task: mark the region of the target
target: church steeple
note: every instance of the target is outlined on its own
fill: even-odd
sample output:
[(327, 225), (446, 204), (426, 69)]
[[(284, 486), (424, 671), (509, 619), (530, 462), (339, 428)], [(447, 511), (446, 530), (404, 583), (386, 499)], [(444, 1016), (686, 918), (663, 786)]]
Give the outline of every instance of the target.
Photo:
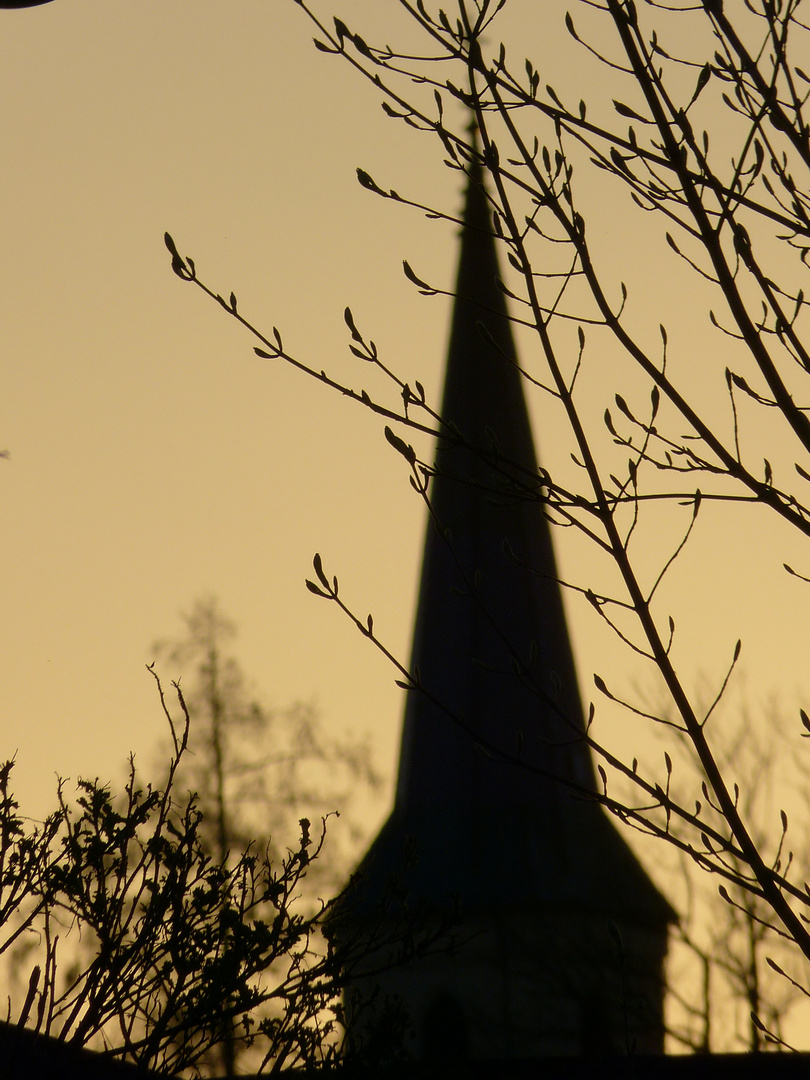
[(582, 717), (548, 523), (543, 517), (536, 455), (503, 292), (497, 286), (499, 274), (488, 201), (480, 169), (474, 168), (468, 184), (456, 294), (441, 416), (459, 432), (438, 445), (430, 494), (438, 525), (449, 537), (430, 525), (426, 539), (412, 661), (428, 691), (463, 719), (464, 727), (448, 723), (422, 694), (412, 693), (406, 708), (396, 808), (409, 815), (446, 803), (459, 824), (492, 819), (495, 806), (527, 805), (557, 817), (556, 805), (570, 803), (570, 793), (512, 765), (502, 766), (476, 748), (472, 732), (482, 748), (496, 748), (513, 759), (520, 744), (522, 757), (543, 772), (591, 789), (593, 772), (587, 748), (581, 739)]
[[(363, 863), (358, 911), (369, 912), (401, 865), (410, 841), (415, 845), (415, 860), (404, 879), (411, 898), (438, 907), (457, 897), (463, 922), (476, 936), (470, 952), (395, 977), (392, 985), (413, 1013), (424, 1054), (437, 1053), (438, 1032), (463, 1025), (470, 1053), (477, 1057), (530, 1056), (620, 1048), (625, 1003), (610, 998), (623, 993), (607, 970), (618, 965), (610, 922), (619, 927), (637, 971), (633, 994), (648, 997), (651, 1013), (636, 1032), (643, 1049), (661, 1046), (661, 966), (671, 912), (601, 808), (581, 794), (595, 789), (593, 763), (583, 735), (583, 717), (548, 523), (543, 514), (540, 477), (504, 295), (501, 289), (489, 202), (481, 170), (470, 168), (442, 412), (449, 428), (438, 446), (429, 491), (435, 521), (428, 524), (412, 658), (424, 692), (412, 690), (407, 697), (395, 807)], [(436, 1009), (456, 1019), (436, 1022)]]

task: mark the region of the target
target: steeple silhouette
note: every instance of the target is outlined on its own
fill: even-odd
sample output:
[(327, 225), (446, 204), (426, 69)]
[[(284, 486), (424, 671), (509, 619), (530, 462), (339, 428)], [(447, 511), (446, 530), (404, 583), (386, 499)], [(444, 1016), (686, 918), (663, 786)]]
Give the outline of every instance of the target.
[(469, 171), (455, 303), (441, 416), (450, 427), (438, 446), (429, 491), (435, 520), (428, 523), (412, 657), (422, 688), (408, 693), (394, 810), (364, 859), (358, 887), (358, 917), (370, 917), (412, 846), (415, 856), (402, 881), (412, 904), (438, 909), (457, 899), (468, 944), (455, 953), (379, 979), (382, 988), (400, 995), (417, 1029), (416, 1050), (426, 1056), (462, 1054), (490, 1058), (619, 1051), (627, 1047), (626, 1014), (633, 995), (631, 1035), (640, 1050), (662, 1049), (661, 970), (672, 913), (600, 806), (586, 796), (596, 788), (548, 523), (543, 513), (541, 481), (499, 272), (489, 201), (480, 167)]

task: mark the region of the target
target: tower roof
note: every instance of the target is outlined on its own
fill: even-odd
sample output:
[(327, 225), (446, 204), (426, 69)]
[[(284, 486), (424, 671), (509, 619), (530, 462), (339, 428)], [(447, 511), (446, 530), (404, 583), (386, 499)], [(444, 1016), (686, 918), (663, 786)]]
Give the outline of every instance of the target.
[[(583, 717), (548, 524), (540, 500), (524, 497), (540, 485), (533, 440), (499, 272), (487, 194), (480, 169), (470, 170), (442, 411), (459, 435), (439, 440), (429, 492), (439, 528), (428, 522), (412, 657), (425, 691), (408, 692), (394, 811), (364, 860), (360, 902), (362, 907), (384, 896), (387, 880), (401, 868), (408, 838), (415, 840), (415, 862), (404, 883), (414, 898), (438, 904), (455, 894), (466, 909), (543, 904), (625, 916), (658, 926), (673, 918), (670, 907), (656, 890), (600, 806), (575, 794), (577, 788), (595, 789), (592, 759), (583, 737)], [(499, 759), (498, 750), (513, 757), (519, 749), (525, 768)]]

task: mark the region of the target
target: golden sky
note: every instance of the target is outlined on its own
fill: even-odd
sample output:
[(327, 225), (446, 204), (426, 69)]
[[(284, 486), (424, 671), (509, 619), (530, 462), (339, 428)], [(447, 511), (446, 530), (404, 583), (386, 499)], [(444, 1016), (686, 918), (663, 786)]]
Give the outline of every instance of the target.
[(265, 0), (109, 3), (98, 1), (0, 13), (3, 169), (0, 182), (2, 443), (11, 455), (0, 472), (4, 505), (0, 705), (4, 755), (17, 754), (18, 788), (51, 787), (54, 773), (115, 775), (130, 748), (145, 756), (163, 732), (151, 679), (144, 669), (153, 639), (179, 632), (178, 612), (202, 593), (214, 593), (240, 628), (243, 665), (276, 704), (315, 696), (328, 720), (359, 731), (382, 726), (381, 758), (390, 768), (399, 709), (389, 670), (336, 616), (303, 589), (317, 549), (364, 604), (375, 606), (395, 648), (406, 650), (421, 528), (397, 459), (387, 449), (378, 424), (281, 367), (256, 360), (246, 335), (172, 275), (162, 237), (168, 228), (218, 289), (237, 291), (243, 311), (263, 326), (278, 325), (290, 346), (315, 363), (363, 379), (348, 355), (342, 310), (349, 302), (396, 362), (415, 366), (426, 386), (436, 387), (440, 374), (445, 311), (419, 302), (401, 274), (400, 259), (418, 245), (446, 281), (454, 255), (451, 235), (388, 212), (358, 188), (354, 167), (386, 165), (416, 177), (372, 96), (337, 65), (324, 64), (296, 5)]
[[(402, 706), (392, 670), (333, 609), (303, 588), (315, 551), (394, 652), (407, 660), (424, 519), (400, 458), (383, 439), (381, 422), (280, 364), (256, 359), (250, 339), (224, 313), (172, 274), (161, 236), (167, 228), (212, 288), (237, 294), (241, 312), (266, 330), (277, 325), (292, 352), (356, 386), (375, 390), (366, 367), (350, 356), (342, 312), (347, 304), (393, 368), (438, 395), (447, 335), (447, 301), (420, 298), (401, 274), (403, 257), (426, 279), (450, 288), (457, 249), (453, 229), (371, 196), (356, 183), (355, 168), (361, 165), (381, 183), (451, 210), (460, 206), (460, 184), (432, 143), (384, 117), (374, 93), (342, 64), (312, 48), (310, 26), (292, 0), (69, 0), (59, 0), (36, 9), (0, 12), (0, 246), (0, 368), (2, 383), (0, 488), (4, 509), (0, 579), (0, 756), (17, 755), (18, 788), (32, 814), (49, 808), (54, 774), (117, 777), (130, 749), (147, 763), (164, 732), (152, 681), (145, 669), (152, 641), (180, 632), (179, 611), (211, 592), (240, 629), (240, 660), (273, 705), (314, 698), (330, 725), (372, 733), (381, 766), (393, 771)], [(722, 677), (737, 637), (743, 636), (748, 686), (757, 701), (775, 686), (791, 708), (809, 681), (805, 672), (806, 608), (781, 570), (783, 560), (802, 566), (799, 546), (750, 516), (708, 508), (705, 525), (664, 597), (679, 618), (681, 667), (687, 682)], [(638, 677), (582, 607), (571, 607), (582, 685), (590, 697), (593, 670), (629, 680)], [(546, 3), (547, 25), (526, 18), (535, 5), (519, 0), (510, 16), (565, 78), (563, 3)], [(640, 266), (639, 309), (653, 332), (687, 280), (679, 267), (663, 278)], [(334, 11), (368, 35), (396, 36), (396, 5), (347, 0)], [(706, 314), (672, 333), (684, 370), (705, 363)], [(554, 427), (543, 428), (543, 406), (535, 405), (543, 460), (555, 457)], [(627, 235), (615, 258), (631, 264), (649, 250)], [(595, 380), (594, 409), (602, 411), (612, 385), (609, 368)], [(564, 574), (582, 569), (576, 544), (560, 549)], [(625, 719), (617, 737), (634, 747), (637, 734)], [(610, 251), (610, 215), (604, 214), (605, 250)]]

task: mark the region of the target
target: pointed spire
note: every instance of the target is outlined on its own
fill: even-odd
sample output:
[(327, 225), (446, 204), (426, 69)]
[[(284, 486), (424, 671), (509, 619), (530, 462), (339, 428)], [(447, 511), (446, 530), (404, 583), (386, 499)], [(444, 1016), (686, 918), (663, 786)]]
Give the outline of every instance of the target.
[[(419, 693), (412, 693), (407, 705), (396, 807), (409, 813), (442, 803), (452, 804), (458, 824), (484, 812), (490, 818), (494, 805), (522, 803), (551, 811), (551, 804), (570, 799), (560, 787), (538, 784), (536, 777), (481, 755), (469, 733), (513, 758), (520, 742), (526, 759), (564, 779), (589, 788), (594, 781), (588, 751), (581, 739), (582, 717), (548, 525), (543, 516), (535, 450), (503, 292), (498, 287), (498, 267), (489, 207), (480, 169), (474, 169), (469, 180), (442, 414), (462, 438), (438, 444), (431, 498), (439, 526), (449, 531), (449, 541), (431, 526), (427, 534), (413, 655), (425, 688), (464, 719), (465, 730), (449, 721)], [(529, 683), (515, 676), (515, 664), (525, 665), (536, 652)]]
[[(499, 272), (490, 206), (480, 166), (470, 168), (442, 413), (460, 436), (440, 440), (429, 494), (438, 524), (428, 525), (412, 659), (426, 693), (408, 692), (395, 808), (366, 859), (363, 889), (369, 902), (383, 894), (385, 881), (401, 864), (406, 836), (416, 838), (417, 861), (407, 883), (414, 897), (439, 903), (456, 894), (469, 910), (499, 902), (569, 904), (599, 912), (629, 914), (649, 925), (664, 926), (672, 914), (598, 805), (574, 797), (567, 783), (594, 790), (594, 770), (583, 732), (583, 719), (549, 527), (539, 498), (540, 478), (504, 295), (498, 286)], [(518, 752), (529, 769), (499, 759), (499, 752), (512, 758)]]

